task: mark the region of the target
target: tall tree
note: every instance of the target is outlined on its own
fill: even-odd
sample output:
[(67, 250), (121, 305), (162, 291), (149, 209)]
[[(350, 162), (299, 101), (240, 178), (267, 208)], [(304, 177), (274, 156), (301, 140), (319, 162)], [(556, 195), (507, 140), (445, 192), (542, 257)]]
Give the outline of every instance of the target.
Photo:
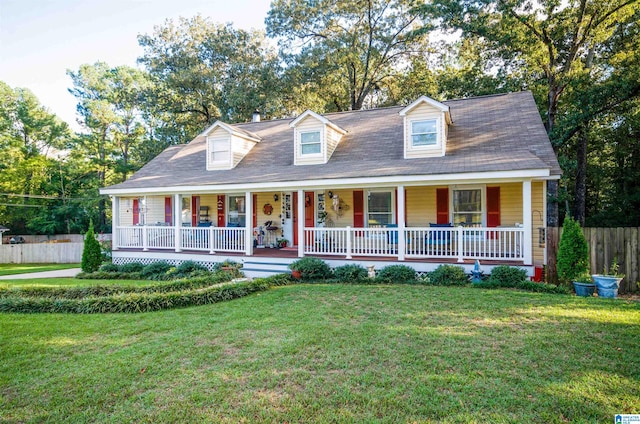
[(379, 93), (388, 88), (413, 56), (421, 57), (426, 51), (426, 34), (415, 30), (423, 24), (415, 11), (416, 0), (347, 0), (338, 2), (334, 0), (321, 0), (310, 2), (303, 0), (274, 0), (266, 20), (267, 35), (279, 39), (282, 55), (287, 58), (290, 66), (301, 69), (296, 86), (306, 86), (324, 99), (325, 110), (358, 110), (364, 107), (367, 99), (371, 99), (371, 106), (376, 105), (376, 97), (386, 98)]
[(256, 107), (267, 116), (278, 115), (281, 111), (277, 103), (271, 100), (279, 95), (277, 84), (278, 61), (274, 52), (266, 46), (263, 34), (257, 31), (236, 30), (230, 25), (215, 24), (199, 16), (190, 19), (180, 18), (177, 23), (167, 20), (163, 26), (156, 27), (153, 34), (139, 36), (139, 43), (145, 51), (139, 62), (145, 66), (154, 80), (154, 89), (148, 92), (148, 103), (155, 106), (151, 110), (157, 119), (161, 120), (161, 133), (175, 143), (186, 142), (208, 125), (219, 119), (229, 122), (248, 121)]

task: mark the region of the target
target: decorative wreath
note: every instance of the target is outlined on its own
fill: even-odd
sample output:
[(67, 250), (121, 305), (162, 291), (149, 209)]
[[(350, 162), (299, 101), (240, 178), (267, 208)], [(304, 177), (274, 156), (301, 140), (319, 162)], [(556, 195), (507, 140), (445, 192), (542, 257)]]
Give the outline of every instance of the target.
[(273, 206), (268, 203), (263, 206), (263, 210), (264, 214), (269, 215), (271, 215), (273, 211)]

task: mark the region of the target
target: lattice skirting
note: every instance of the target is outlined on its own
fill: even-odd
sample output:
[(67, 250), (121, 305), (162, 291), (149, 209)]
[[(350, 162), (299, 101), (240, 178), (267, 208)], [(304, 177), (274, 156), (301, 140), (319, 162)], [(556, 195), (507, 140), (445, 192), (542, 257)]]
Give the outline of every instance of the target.
[[(176, 267), (187, 261), (178, 259), (168, 259), (146, 258), (137, 258), (121, 257), (113, 258), (113, 263), (117, 265), (121, 265), (131, 263), (140, 263), (144, 265), (148, 265), (152, 263), (159, 262), (164, 262)], [(216, 264), (216, 262), (202, 261), (190, 261), (195, 263), (204, 267), (210, 271), (213, 271)]]

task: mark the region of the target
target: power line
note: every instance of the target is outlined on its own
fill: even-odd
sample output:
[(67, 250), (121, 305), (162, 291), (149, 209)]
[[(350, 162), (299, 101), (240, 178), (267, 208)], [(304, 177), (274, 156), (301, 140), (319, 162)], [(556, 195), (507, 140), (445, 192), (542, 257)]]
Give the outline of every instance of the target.
[(49, 206), (43, 205), (35, 205), (19, 204), (1, 203), (0, 202), (0, 206), (8, 206), (25, 207), (29, 207), (38, 208), (47, 207)]

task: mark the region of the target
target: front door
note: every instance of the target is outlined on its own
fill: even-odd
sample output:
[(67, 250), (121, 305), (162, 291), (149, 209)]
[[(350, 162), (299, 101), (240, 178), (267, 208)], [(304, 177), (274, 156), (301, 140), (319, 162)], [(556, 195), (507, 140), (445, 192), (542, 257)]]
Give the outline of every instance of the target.
[(293, 205), (293, 197), (291, 192), (286, 193), (282, 193), (283, 211), (282, 221), (283, 237), (291, 242), (291, 245), (296, 245), (296, 239), (294, 235), (295, 228), (293, 218), (293, 214), (295, 209)]

